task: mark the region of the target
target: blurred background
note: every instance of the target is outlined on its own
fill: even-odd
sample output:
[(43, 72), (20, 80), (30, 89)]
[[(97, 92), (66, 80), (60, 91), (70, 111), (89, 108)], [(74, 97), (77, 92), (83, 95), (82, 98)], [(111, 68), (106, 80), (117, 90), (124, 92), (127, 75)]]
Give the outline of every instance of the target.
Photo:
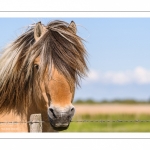
[[(73, 20), (76, 24), (78, 30), (77, 34), (85, 40), (84, 44), (88, 54), (88, 58), (87, 62), (89, 69), (88, 76), (81, 80), (81, 87), (77, 87), (74, 100), (74, 104), (76, 108), (76, 113), (68, 130), (63, 132), (150, 132), (150, 57), (150, 18), (0, 18), (1, 29), (0, 40), (0, 48), (1, 50), (12, 41), (25, 31), (28, 26), (39, 21), (40, 21), (44, 24), (54, 20), (62, 20), (69, 23)], [(98, 122), (75, 122), (81, 120), (94, 121), (100, 121)], [(118, 120), (122, 120), (122, 122), (116, 121)]]

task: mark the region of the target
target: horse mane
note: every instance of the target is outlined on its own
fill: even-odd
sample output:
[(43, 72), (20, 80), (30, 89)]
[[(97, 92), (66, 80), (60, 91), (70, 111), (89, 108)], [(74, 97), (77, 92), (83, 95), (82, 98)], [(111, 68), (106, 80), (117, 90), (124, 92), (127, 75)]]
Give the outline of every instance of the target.
[(9, 112), (12, 110), (18, 114), (22, 114), (26, 113), (26, 108), (31, 104), (33, 100), (34, 84), (34, 61), (39, 55), (40, 57), (39, 74), (39, 78), (38, 82), (43, 79), (44, 74), (47, 68), (48, 70), (49, 79), (51, 76), (52, 64), (58, 71), (58, 72), (65, 76), (71, 87), (74, 83), (79, 86), (79, 79), (85, 76), (87, 70), (86, 61), (86, 51), (83, 44), (83, 39), (78, 36), (69, 28), (68, 29), (69, 24), (65, 22), (56, 20), (56, 21), (51, 22), (46, 26), (45, 26), (47, 30), (41, 38), (37, 41), (35, 41), (34, 36), (34, 30), (35, 24), (31, 26), (19, 37), (6, 48), (4, 49), (2, 54), (0, 58), (0, 113), (5, 112)]

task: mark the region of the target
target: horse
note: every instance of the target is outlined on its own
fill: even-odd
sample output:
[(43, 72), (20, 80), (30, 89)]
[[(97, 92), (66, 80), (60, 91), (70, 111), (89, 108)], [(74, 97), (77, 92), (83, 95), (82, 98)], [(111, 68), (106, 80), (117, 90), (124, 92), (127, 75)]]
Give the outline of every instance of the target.
[[(65, 130), (69, 127), (72, 118), (75, 112), (75, 109), (73, 105), (73, 101), (76, 87), (80, 86), (80, 80), (85, 77), (88, 69), (87, 64), (87, 52), (84, 45), (84, 41), (81, 37), (77, 35), (77, 27), (74, 21), (68, 23), (64, 21), (55, 20), (50, 22), (46, 25), (42, 24), (42, 22), (38, 22), (29, 26), (24, 33), (11, 43), (7, 47), (3, 49), (2, 54), (0, 58), (0, 122), (11, 121), (21, 122), (25, 122), (29, 121), (30, 115), (33, 114), (41, 114), (43, 123), (43, 132), (55, 132)], [(0, 124), (0, 132), (29, 132), (29, 124), (18, 123), (15, 127), (13, 126), (7, 127), (6, 125)]]

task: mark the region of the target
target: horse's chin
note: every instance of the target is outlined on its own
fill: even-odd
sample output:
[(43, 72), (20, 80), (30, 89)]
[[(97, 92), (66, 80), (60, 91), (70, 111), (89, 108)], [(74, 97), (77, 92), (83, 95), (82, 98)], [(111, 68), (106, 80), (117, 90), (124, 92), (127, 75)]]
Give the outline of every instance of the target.
[(51, 118), (49, 117), (50, 124), (54, 130), (58, 131), (62, 131), (68, 129), (68, 128), (70, 124), (69, 122), (68, 124), (64, 126), (65, 125), (60, 126), (62, 125), (58, 126), (56, 126)]
[(57, 131), (62, 131), (68, 129), (69, 125), (66, 127), (56, 127), (51, 124), (52, 128)]

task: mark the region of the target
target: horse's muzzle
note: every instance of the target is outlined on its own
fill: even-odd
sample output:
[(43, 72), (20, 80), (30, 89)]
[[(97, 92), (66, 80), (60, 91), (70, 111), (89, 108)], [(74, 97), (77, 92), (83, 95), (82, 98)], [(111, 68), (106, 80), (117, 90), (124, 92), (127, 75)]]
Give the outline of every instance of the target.
[(75, 110), (75, 107), (74, 109), (73, 105), (71, 105), (65, 108), (63, 108), (52, 106), (49, 107), (48, 112), (50, 123), (54, 129), (59, 131), (64, 130), (68, 128), (71, 120), (74, 114)]

